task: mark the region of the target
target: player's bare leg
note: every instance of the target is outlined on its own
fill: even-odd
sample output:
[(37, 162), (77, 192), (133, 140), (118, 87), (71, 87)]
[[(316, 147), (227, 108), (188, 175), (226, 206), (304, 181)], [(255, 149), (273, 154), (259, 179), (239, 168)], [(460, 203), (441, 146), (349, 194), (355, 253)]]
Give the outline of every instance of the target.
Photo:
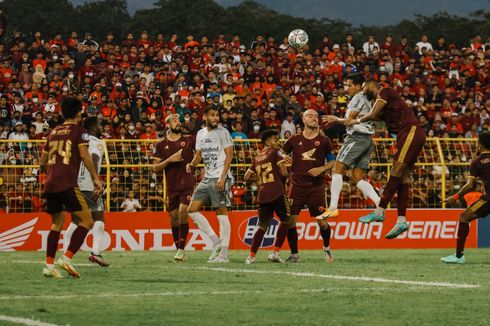
[(216, 212), (220, 227), (220, 238), (222, 246), (221, 250), (218, 256), (214, 260), (215, 263), (225, 263), (229, 262), (228, 254), (228, 250), (231, 236), (231, 226), (229, 220), (228, 211), (228, 207), (221, 207), (216, 210)]
[(63, 278), (62, 274), (55, 268), (54, 262), (59, 241), (60, 233), (62, 229), (64, 222), (65, 216), (65, 212), (59, 212), (51, 215), (52, 220), (52, 224), (47, 240), (46, 261), (46, 265), (43, 271), (43, 275), (47, 277), (58, 278)]
[(328, 221), (321, 220), (317, 220), (318, 223), (323, 241), (323, 250), (325, 258), (328, 264), (329, 263), (333, 263), (334, 259), (333, 258), (332, 252), (330, 248), (331, 226), (326, 222)]
[(177, 261), (182, 261), (186, 260), (185, 247), (189, 230), (188, 219), (188, 215), (187, 211), (189, 206), (182, 204), (181, 203), (178, 209), (179, 229), (179, 237), (177, 245), (176, 243), (177, 248), (177, 252), (174, 258)]
[(296, 225), (297, 215), (291, 215), (287, 236), (288, 242), (290, 247), (291, 253), (290, 257), (285, 261), (288, 263), (297, 263), (301, 260), (300, 259), (298, 251), (298, 235)]
[(221, 241), (211, 227), (209, 223), (205, 217), (199, 212), (203, 206), (203, 202), (199, 201), (193, 200), (190, 204), (187, 211), (189, 215), (193, 221), (199, 228), (203, 232), (210, 238), (213, 244), (213, 248), (210, 256), (209, 261), (213, 260), (220, 254), (222, 247), (222, 243)]
[(94, 221), (92, 232), (93, 238), (93, 243), (91, 253), (89, 257), (89, 261), (97, 264), (102, 267), (106, 267), (110, 265), (101, 255), (101, 248), (104, 237), (104, 230), (105, 226), (104, 221), (104, 215), (103, 211), (93, 211), (92, 214)]
[(71, 276), (75, 277), (79, 277), (80, 275), (73, 266), (71, 261), (73, 257), (83, 244), (86, 236), (89, 231), (93, 226), (93, 221), (91, 212), (88, 210), (83, 210), (85, 211), (72, 212), (71, 215), (79, 219), (79, 223), (72, 236), (69, 244), (68, 249), (65, 253), (57, 262), (58, 267), (63, 269), (68, 272)]

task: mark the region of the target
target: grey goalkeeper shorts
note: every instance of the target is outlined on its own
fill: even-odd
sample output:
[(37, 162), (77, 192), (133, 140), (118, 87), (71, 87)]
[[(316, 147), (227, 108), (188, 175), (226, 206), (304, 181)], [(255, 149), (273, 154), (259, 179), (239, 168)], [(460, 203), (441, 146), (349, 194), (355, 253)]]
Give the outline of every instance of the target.
[(211, 205), (213, 208), (230, 207), (232, 206), (232, 195), (231, 188), (234, 183), (234, 179), (229, 177), (228, 177), (225, 182), (224, 190), (221, 192), (216, 191), (216, 184), (219, 178), (204, 178), (197, 186), (194, 191), (192, 198), (193, 201), (202, 201), (206, 205)]
[(371, 135), (354, 132), (352, 135), (348, 135), (345, 139), (343, 144), (337, 156), (336, 160), (352, 168), (358, 168), (366, 170), (369, 170), (370, 158), (371, 154), (374, 149), (374, 143)]
[(95, 212), (103, 212), (104, 210), (104, 204), (102, 196), (99, 196), (95, 201), (93, 194), (93, 192), (89, 191), (82, 191), (82, 193), (89, 207), (90, 211)]

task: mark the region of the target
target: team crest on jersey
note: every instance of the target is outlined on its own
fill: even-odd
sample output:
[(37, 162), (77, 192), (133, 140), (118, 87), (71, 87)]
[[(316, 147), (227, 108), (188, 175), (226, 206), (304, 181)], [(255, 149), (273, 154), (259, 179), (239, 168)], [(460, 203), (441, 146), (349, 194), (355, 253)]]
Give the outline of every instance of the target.
[(167, 144), (165, 147), (166, 150), (170, 148), (169, 147)]
[(186, 143), (185, 141), (181, 141), (180, 144), (181, 147), (185, 147)]
[(89, 139), (89, 134), (87, 133), (83, 133), (81, 137), (83, 140), (88, 141), (89, 141), (90, 137)]
[(315, 141), (315, 146), (319, 146), (320, 145), (320, 141)]
[(299, 142), (298, 145), (301, 146), (302, 144), (302, 142)]

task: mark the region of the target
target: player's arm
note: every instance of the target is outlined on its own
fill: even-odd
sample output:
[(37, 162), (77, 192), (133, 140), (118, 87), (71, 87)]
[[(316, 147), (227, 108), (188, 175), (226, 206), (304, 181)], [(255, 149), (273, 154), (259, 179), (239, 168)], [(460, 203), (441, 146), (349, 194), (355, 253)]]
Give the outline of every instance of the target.
[(40, 170), (43, 172), (45, 172), (47, 167), (48, 159), (49, 159), (48, 152), (44, 150), (43, 149), (42, 154), (40, 160)]
[(360, 118), (356, 119), (350, 119), (344, 123), (347, 125), (350, 126), (361, 123), (374, 120), (377, 119), (378, 116), (386, 104), (385, 100), (379, 97), (378, 97), (375, 102), (369, 114), (365, 115)]
[(279, 169), (280, 175), (283, 177), (287, 177), (288, 175), (287, 163), (286, 160), (283, 159), (277, 163), (277, 165)]
[(474, 189), (476, 185), (477, 178), (474, 176), (469, 175), (466, 183), (457, 193), (450, 197), (446, 199), (446, 203), (449, 205), (454, 205), (459, 199), (459, 198), (463, 196)]
[(191, 173), (192, 172), (192, 168), (195, 167), (201, 162), (202, 158), (201, 150), (196, 150), (193, 158), (191, 162), (186, 165), (186, 169), (187, 173)]
[(88, 147), (86, 144), (80, 144), (79, 148), (80, 154), (80, 156), (85, 166), (89, 172), (91, 176), (94, 186), (94, 193), (97, 194), (101, 192), (102, 188), (101, 181), (100, 181), (91, 156), (89, 152)]
[(313, 168), (308, 171), (308, 172), (311, 176), (315, 177), (327, 171), (328, 171), (332, 170), (335, 164), (335, 155), (331, 153), (329, 153), (326, 158), (327, 163), (319, 167)]
[(174, 162), (178, 162), (183, 160), (182, 153), (183, 149), (181, 149), (166, 159), (162, 161), (160, 158), (155, 158), (156, 162), (156, 163), (153, 167), (153, 171), (157, 173), (159, 173), (163, 171), (170, 163)]
[(222, 173), (216, 185), (216, 190), (219, 191), (223, 191), (224, 189), (225, 181), (227, 177), (228, 173), (233, 157), (233, 146), (229, 146), (225, 148), (224, 147), (225, 154), (226, 156)]

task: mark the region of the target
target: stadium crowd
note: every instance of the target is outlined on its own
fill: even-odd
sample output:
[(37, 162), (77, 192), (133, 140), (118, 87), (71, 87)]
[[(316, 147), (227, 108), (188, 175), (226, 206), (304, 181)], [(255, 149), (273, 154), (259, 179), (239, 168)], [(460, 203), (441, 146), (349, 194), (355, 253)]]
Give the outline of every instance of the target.
[[(35, 164), (38, 157), (31, 144), (15, 143), (27, 139), (45, 140), (51, 129), (63, 122), (59, 104), (64, 96), (76, 95), (83, 101), (85, 115), (100, 117), (104, 139), (157, 139), (165, 136), (165, 117), (173, 112), (180, 115), (185, 133), (194, 134), (202, 127), (201, 116), (206, 105), (219, 107), (223, 124), (235, 139), (257, 138), (262, 130), (273, 128), (285, 139), (302, 130), (301, 113), (310, 107), (322, 114), (344, 115), (348, 101), (343, 81), (348, 74), (357, 73), (395, 87), (418, 116), (429, 137), (456, 138), (474, 138), (481, 130), (490, 130), (490, 35), (486, 40), (477, 34), (462, 47), (447, 43), (444, 36), (432, 41), (424, 34), (416, 44), (410, 44), (405, 36), (397, 40), (390, 34), (380, 41), (371, 36), (366, 40), (354, 40), (350, 34), (343, 40), (332, 40), (325, 35), (319, 44), (310, 43), (304, 50), (296, 51), (289, 46), (286, 37), (280, 41), (259, 34), (251, 44), (242, 44), (239, 34), (228, 37), (220, 35), (216, 38), (159, 34), (153, 37), (144, 32), (139, 34), (129, 33), (125, 39), (117, 41), (111, 32), (99, 39), (87, 32), (83, 37), (77, 34), (44, 36), (39, 32), (26, 36), (17, 31), (0, 44), (0, 138), (14, 142), (0, 143), (0, 164), (21, 165)], [(114, 210), (130, 195), (144, 204), (153, 200), (158, 208), (162, 206), (161, 187), (155, 185), (155, 176), (122, 168), (111, 171), (120, 202), (114, 202)], [(30, 210), (41, 209), (42, 199), (32, 200), (42, 183), (37, 169), (28, 168), (16, 173), (15, 187), (6, 182), (0, 184), (0, 209), (22, 207), (24, 193), (30, 198)], [(119, 164), (148, 163), (152, 152), (139, 149), (138, 158), (113, 155), (110, 159)], [(246, 185), (239, 182), (234, 188), (238, 196), (237, 205), (254, 201)], [(323, 130), (332, 138), (341, 140), (345, 132), (344, 126), (327, 126)], [(253, 153), (239, 145), (234, 163), (247, 163)], [(375, 170), (372, 182), (382, 188), (385, 171)], [(391, 137), (381, 124), (377, 130), (377, 137)], [(437, 203), (437, 198), (429, 199), (428, 190), (423, 201)], [(428, 185), (424, 178), (416, 181), (422, 187)], [(136, 183), (136, 174), (146, 181)], [(143, 198), (141, 188), (146, 188), (147, 195)], [(2, 177), (8, 181), (5, 168)], [(433, 171), (427, 171), (426, 175), (435, 175)], [(118, 153), (128, 152), (119, 148)]]

